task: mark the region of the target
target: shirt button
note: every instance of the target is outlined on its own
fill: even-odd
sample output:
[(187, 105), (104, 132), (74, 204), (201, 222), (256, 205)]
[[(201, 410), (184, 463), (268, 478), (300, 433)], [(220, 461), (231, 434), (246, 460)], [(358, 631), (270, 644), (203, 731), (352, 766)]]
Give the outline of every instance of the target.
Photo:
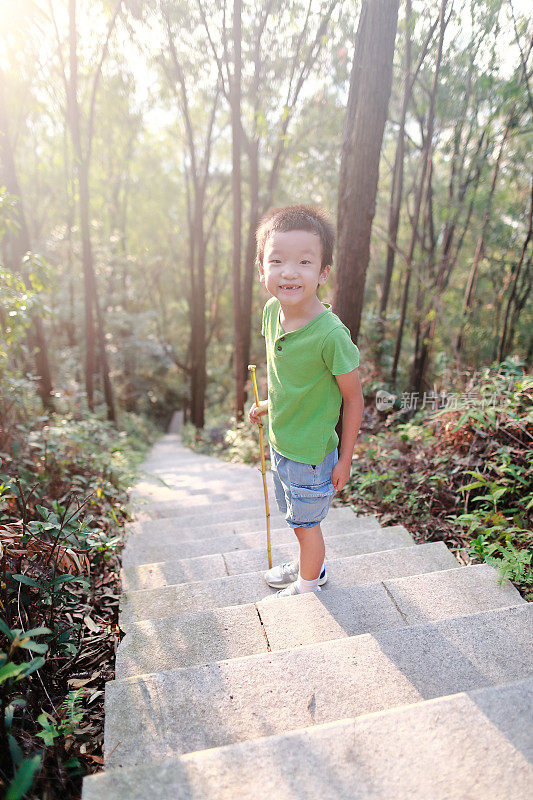
[(284, 341), (285, 339), (285, 337), (280, 337), (280, 341)]
[(282, 349), (282, 348), (279, 344), (277, 347), (278, 352), (279, 351), (283, 350)]

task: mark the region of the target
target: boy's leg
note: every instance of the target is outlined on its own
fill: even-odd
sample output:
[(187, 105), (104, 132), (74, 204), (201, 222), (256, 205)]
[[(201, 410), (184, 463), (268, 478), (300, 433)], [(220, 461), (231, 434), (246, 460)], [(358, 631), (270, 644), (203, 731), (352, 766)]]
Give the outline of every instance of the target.
[(324, 562), (325, 550), (325, 546), (320, 524), (310, 528), (299, 527), (293, 528), (298, 539), (300, 548), (299, 571), (301, 578), (307, 581), (313, 581), (318, 578)]

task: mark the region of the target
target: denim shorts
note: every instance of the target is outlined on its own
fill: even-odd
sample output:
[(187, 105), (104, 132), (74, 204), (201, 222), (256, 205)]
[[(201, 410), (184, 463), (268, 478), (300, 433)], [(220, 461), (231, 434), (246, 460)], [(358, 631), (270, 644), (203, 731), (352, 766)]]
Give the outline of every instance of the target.
[(337, 448), (331, 451), (317, 466), (291, 460), (280, 454), (270, 445), (271, 467), (277, 504), (280, 511), (285, 517), (287, 524), (292, 528), (300, 527), (309, 528), (316, 526), (326, 517), (333, 497), (336, 491), (332, 481), (332, 471), (338, 460)]

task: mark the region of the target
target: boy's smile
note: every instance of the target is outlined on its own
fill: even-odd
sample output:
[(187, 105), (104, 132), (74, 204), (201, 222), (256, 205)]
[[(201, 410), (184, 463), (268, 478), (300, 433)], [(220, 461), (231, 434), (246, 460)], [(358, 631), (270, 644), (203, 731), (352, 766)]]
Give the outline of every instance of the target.
[(325, 283), (329, 275), (330, 268), (328, 265), (321, 271), (322, 254), (320, 237), (313, 232), (302, 230), (293, 230), (285, 232), (275, 232), (270, 235), (265, 244), (263, 263), (259, 265), (260, 280), (265, 283), (267, 290), (279, 300), (283, 308), (287, 307), (291, 316), (300, 315), (304, 316), (315, 311), (318, 300), (316, 293), (318, 286)]

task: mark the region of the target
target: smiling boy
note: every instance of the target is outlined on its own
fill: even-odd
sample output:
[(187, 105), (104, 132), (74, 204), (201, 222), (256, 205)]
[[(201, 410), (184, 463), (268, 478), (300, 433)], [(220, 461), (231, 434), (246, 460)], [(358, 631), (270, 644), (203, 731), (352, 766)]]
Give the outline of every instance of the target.
[[(320, 523), (326, 517), (333, 495), (342, 489), (349, 477), (354, 445), (360, 426), (363, 409), (363, 396), (358, 373), (359, 351), (351, 339), (349, 331), (327, 303), (323, 305), (316, 292), (329, 278), (334, 242), (334, 228), (326, 212), (319, 207), (300, 205), (271, 209), (257, 228), (257, 264), (260, 280), (271, 295), (263, 310), (262, 328), (267, 350), (268, 399), (250, 408), (249, 419), (257, 425), (262, 415), (268, 413), (271, 462), (277, 505), (300, 542), (299, 560), (272, 567), (264, 576), (268, 584), (279, 589), (279, 596), (319, 591), (327, 579), (324, 562), (325, 548)], [(338, 437), (335, 430), (342, 400), (344, 400), (341, 453), (337, 454)]]

